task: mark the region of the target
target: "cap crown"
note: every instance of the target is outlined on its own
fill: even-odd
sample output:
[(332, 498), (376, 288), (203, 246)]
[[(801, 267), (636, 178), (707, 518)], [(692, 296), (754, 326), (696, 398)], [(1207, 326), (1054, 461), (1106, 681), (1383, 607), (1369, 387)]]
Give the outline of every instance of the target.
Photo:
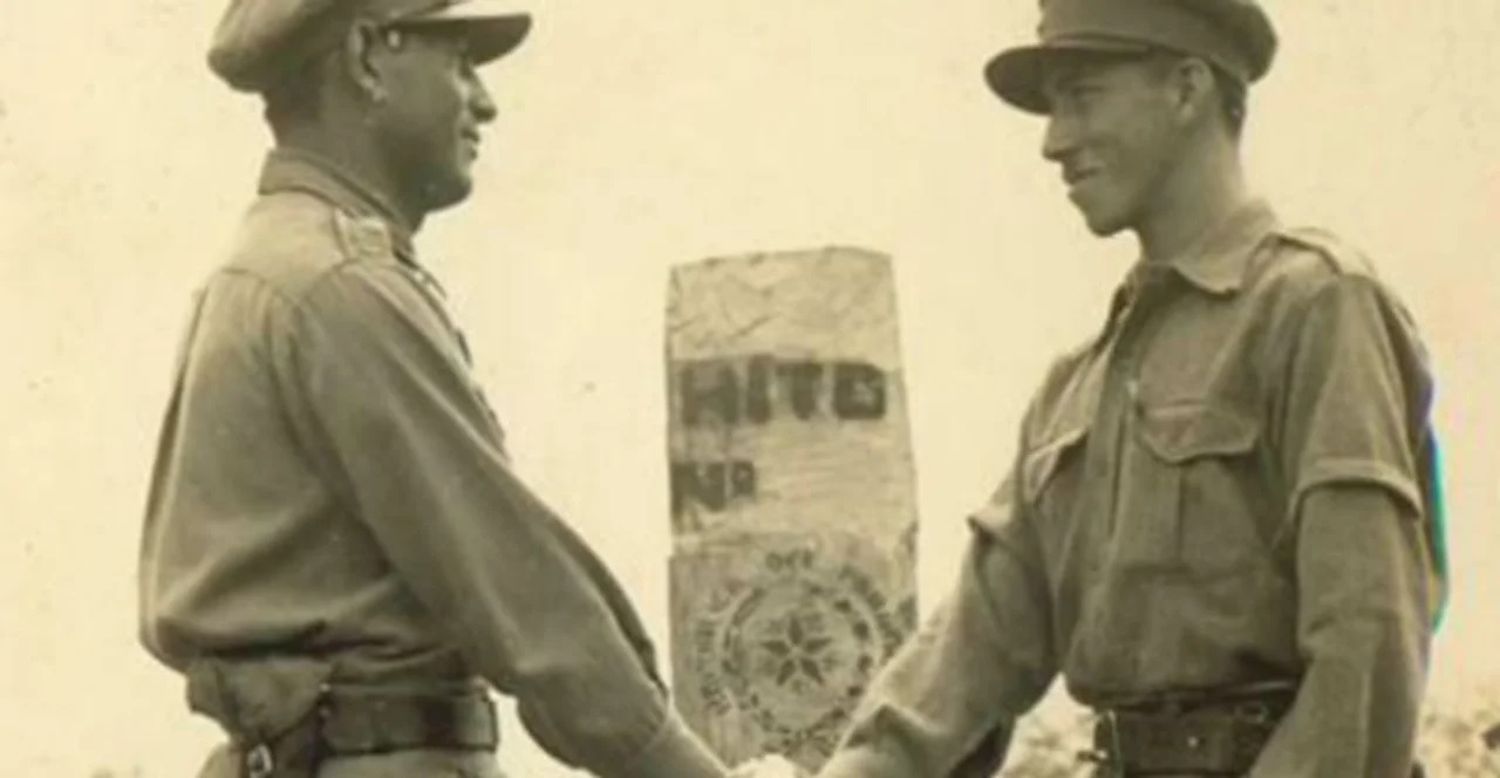
[(506, 3), (468, 0), (232, 0), (215, 31), (208, 57), (210, 68), (237, 91), (262, 91), (302, 67), (311, 57), (336, 45), (355, 19), (368, 18), (380, 22), (436, 22), (473, 25), (482, 44), (478, 49), (481, 61), (498, 57), (520, 43), (529, 30), (529, 16)]

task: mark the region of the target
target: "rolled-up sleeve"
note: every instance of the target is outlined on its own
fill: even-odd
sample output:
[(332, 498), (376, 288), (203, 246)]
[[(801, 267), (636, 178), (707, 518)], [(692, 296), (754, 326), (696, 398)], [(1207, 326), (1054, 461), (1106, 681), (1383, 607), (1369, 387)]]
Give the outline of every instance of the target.
[(1350, 775), (1390, 778), (1409, 775), (1429, 645), (1433, 611), (1441, 592), (1441, 575), (1431, 541), (1433, 457), (1427, 414), (1431, 388), (1419, 341), (1402, 309), (1372, 279), (1349, 275), (1334, 278), (1311, 300), (1288, 364), (1280, 449), (1282, 471), (1291, 490), (1285, 536), (1295, 547), (1299, 597), (1298, 640), (1307, 667), (1296, 703), (1261, 756), (1252, 775), (1279, 778)]
[(1424, 507), (1423, 484), (1427, 474), (1421, 469), (1431, 388), (1421, 345), (1405, 312), (1371, 279), (1352, 274), (1334, 277), (1309, 301), (1288, 364), (1281, 429), (1281, 465), (1291, 488), (1291, 510), (1293, 519), (1306, 495), (1318, 487), (1336, 483), (1360, 483), (1382, 488), (1420, 512)]
[(401, 578), (486, 678), (517, 699), (523, 722), (540, 744), (558, 759), (602, 776), (721, 776), (725, 769), (675, 715), (655, 676), (645, 639), (634, 613), (603, 566), (561, 520), (516, 478), (503, 452), (500, 430), (471, 378), (455, 334), (446, 327), (442, 313), (405, 272), (389, 263), (353, 262), (327, 274), (300, 299), (287, 301), (275, 332), (290, 407), (306, 409), (301, 432), (349, 509), (367, 525)]
[(881, 671), (853, 715), (851, 728), (819, 778), (907, 778), (911, 776), (986, 776), (994, 773), (1004, 756), (1015, 719), (1038, 702), (1056, 673), (1045, 587), (1035, 536), (1014, 499), (1009, 478), (993, 499), (971, 519), (972, 534), (955, 589)]

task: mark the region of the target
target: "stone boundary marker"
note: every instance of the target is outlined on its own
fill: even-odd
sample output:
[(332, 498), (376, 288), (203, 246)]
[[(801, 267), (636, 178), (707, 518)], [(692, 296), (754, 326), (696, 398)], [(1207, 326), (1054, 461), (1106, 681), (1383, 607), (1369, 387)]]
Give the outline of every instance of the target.
[(857, 248), (830, 249), (713, 259), (673, 269), (667, 312), (667, 353), (673, 554), (670, 565), (673, 670), (677, 704), (689, 721), (727, 761), (736, 762), (769, 752), (782, 753), (810, 770), (826, 760), (873, 673), (913, 630), (916, 613), (914, 570), (916, 515), (914, 478), (891, 266), (888, 257)]

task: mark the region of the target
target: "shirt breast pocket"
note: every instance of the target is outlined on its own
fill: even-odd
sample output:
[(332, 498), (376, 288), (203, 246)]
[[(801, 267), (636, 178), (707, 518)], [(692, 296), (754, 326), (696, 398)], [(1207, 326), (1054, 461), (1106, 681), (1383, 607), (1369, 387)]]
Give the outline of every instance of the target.
[(1261, 526), (1272, 508), (1257, 459), (1260, 429), (1255, 418), (1221, 402), (1190, 401), (1159, 405), (1135, 404), (1122, 453), (1116, 535), (1123, 562), (1127, 567), (1198, 578), (1211, 578), (1248, 571), (1267, 558), (1265, 536)]

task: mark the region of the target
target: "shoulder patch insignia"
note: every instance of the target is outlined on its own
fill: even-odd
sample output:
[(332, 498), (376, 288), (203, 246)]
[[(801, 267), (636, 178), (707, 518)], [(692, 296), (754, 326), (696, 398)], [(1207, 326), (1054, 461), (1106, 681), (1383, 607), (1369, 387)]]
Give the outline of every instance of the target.
[(342, 249), (350, 259), (385, 260), (393, 257), (394, 249), (388, 228), (383, 221), (374, 217), (358, 217), (336, 209), (334, 213), (335, 230)]

